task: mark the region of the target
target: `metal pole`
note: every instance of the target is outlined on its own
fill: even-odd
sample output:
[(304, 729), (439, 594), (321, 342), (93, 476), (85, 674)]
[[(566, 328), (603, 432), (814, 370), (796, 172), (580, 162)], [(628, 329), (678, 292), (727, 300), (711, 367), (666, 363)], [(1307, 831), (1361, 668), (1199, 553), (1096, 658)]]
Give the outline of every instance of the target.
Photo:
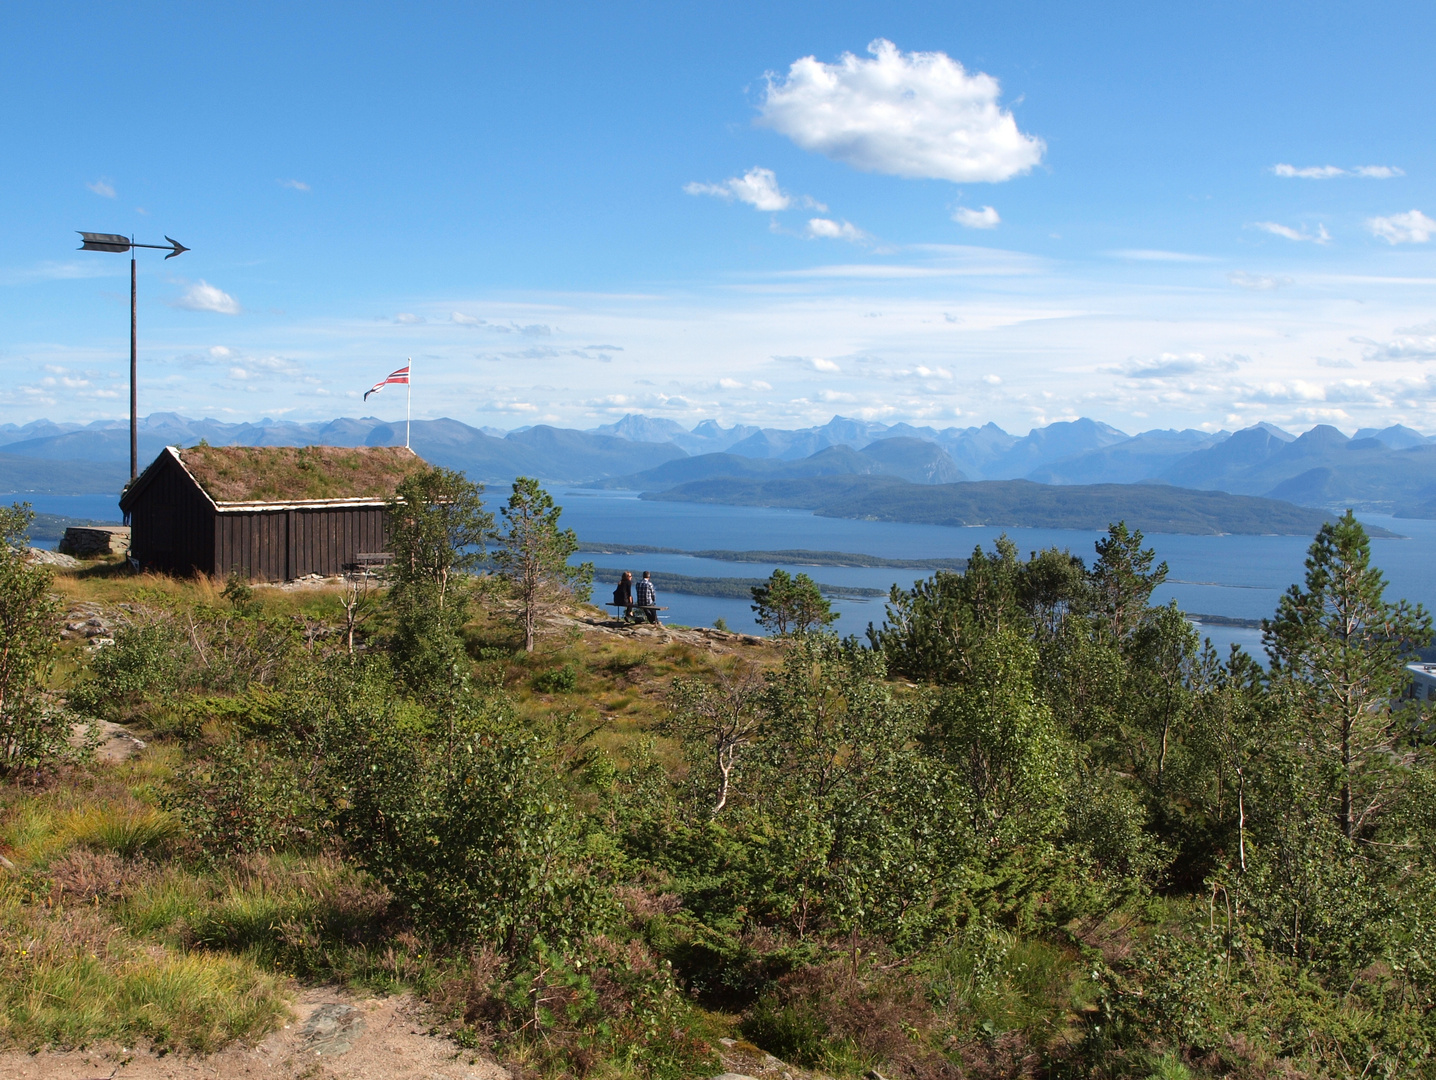
[(130, 478), (132, 482), (137, 476), (137, 313), (136, 286), (136, 261), (132, 253), (131, 268), (131, 324), (130, 347)]
[(406, 449), (410, 449), (410, 431), (412, 396), (412, 359), (408, 359), (409, 373), (406, 383)]

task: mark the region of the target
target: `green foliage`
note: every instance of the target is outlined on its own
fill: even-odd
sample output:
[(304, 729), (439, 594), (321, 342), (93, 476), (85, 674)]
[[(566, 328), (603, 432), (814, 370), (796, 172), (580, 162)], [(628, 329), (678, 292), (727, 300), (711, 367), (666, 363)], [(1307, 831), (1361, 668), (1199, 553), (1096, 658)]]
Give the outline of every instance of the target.
[(387, 542), (395, 557), (387, 602), (395, 618), (392, 650), (397, 666), (413, 691), (432, 697), (443, 693), (464, 661), (460, 633), (465, 620), (467, 595), (462, 575), (482, 562), (486, 545), (494, 539), (494, 518), (482, 506), (483, 485), (471, 482), (460, 472), (434, 467), (406, 476), (387, 505)]
[(189, 845), (198, 856), (212, 859), (282, 848), (297, 840), (312, 836), (316, 818), (312, 794), (290, 760), (265, 752), (262, 745), (230, 739), (208, 756), (190, 763), (179, 776), (175, 792), (167, 799), (168, 807), (183, 822)]
[(824, 598), (818, 585), (804, 573), (793, 576), (780, 568), (775, 568), (764, 584), (751, 587), (752, 609), (756, 614), (756, 622), (771, 632), (781, 636), (801, 636), (811, 631), (823, 629), (837, 619), (837, 614), (831, 611), (831, 603)]
[(565, 664), (560, 667), (547, 670), (536, 675), (531, 681), (532, 688), (539, 693), (561, 694), (572, 693), (577, 686), (577, 672), (572, 664)]
[(1096, 543), (1097, 559), (1090, 572), (1094, 613), (1112, 639), (1122, 642), (1145, 618), (1152, 591), (1165, 580), (1168, 570), (1166, 562), (1154, 565), (1155, 555), (1153, 549), (1142, 549), (1144, 538), (1140, 530), (1128, 530), (1125, 520), (1109, 526), (1107, 535)]
[(558, 784), (542, 742), (510, 725), (499, 708), (481, 701), (458, 699), (446, 705), (446, 726), (416, 731), (380, 702), (362, 701), (343, 721), (345, 747), (330, 746), (336, 824), (352, 852), (411, 912), (423, 927), (448, 940), (484, 943), (513, 956), (522, 953), (540, 936), (562, 947), (586, 939), (605, 911), (604, 892), (585, 863), (580, 822)]
[(25, 535), (33, 517), (28, 504), (15, 504), (8, 509), (0, 508), (0, 776), (35, 768), (54, 760), (66, 752), (70, 718), (46, 698), (42, 690), (51, 668), (58, 626), (58, 607), (49, 594), (51, 574), (42, 567), (30, 565), (26, 558)]
[(237, 568), (229, 574), (221, 594), (234, 608), (237, 612), (249, 614), (257, 611), (255, 593), (244, 572)]
[(924, 739), (932, 752), (951, 767), (966, 826), (981, 851), (1009, 848), (1013, 845), (1049, 842), (1061, 831), (1072, 756), (1034, 684), (1037, 652), (1025, 639), (1009, 629), (982, 640), (966, 657), (971, 675), (945, 692), (932, 713)]
[(1354, 840), (1368, 834), (1400, 790), (1409, 758), (1404, 749), (1409, 732), (1391, 704), (1401, 698), (1407, 679), (1403, 666), (1432, 636), (1431, 616), (1420, 606), (1385, 602), (1383, 574), (1370, 565), (1370, 543), (1363, 529), (1349, 511), (1339, 522), (1325, 524), (1311, 547), (1306, 564), (1305, 590), (1294, 584), (1282, 598), (1275, 618), (1263, 627), (1279, 692), (1290, 696), (1307, 736), (1309, 774), (1321, 787), (1308, 793), (1325, 800), (1344, 836)]
[(555, 505), (550, 494), (531, 478), (521, 477), (514, 481), (510, 499), (501, 512), (505, 525), (493, 561), (498, 573), (508, 581), (519, 601), (526, 651), (533, 651), (538, 619), (543, 611), (569, 597), (584, 603), (589, 599), (593, 577), (592, 563), (571, 566), (567, 561), (578, 549), (578, 541), (573, 529), (561, 530), (558, 523), (563, 509)]

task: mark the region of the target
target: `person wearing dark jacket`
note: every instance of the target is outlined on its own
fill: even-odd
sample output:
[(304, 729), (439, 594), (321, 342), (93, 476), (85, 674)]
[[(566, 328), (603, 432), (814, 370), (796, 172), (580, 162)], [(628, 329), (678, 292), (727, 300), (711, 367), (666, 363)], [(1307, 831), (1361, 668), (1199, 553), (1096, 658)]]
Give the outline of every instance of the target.
[(632, 572), (624, 571), (615, 589), (612, 601), (614, 605), (623, 607), (625, 617), (631, 614), (631, 610), (634, 604)]
[(649, 571), (643, 571), (641, 580), (636, 585), (636, 606), (643, 609), (648, 622), (654, 623), (658, 621), (656, 608), (657, 604), (656, 591), (650, 579)]

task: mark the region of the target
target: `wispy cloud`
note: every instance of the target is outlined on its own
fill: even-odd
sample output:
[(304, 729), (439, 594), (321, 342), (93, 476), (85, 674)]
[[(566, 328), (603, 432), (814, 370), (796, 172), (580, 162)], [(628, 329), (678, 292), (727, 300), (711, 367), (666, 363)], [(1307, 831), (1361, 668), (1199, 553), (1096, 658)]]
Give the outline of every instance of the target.
[(1372, 362), (1415, 362), (1424, 363), (1436, 360), (1436, 324), (1399, 329), (1394, 337), (1385, 341), (1377, 341), (1362, 336), (1350, 339), (1355, 343), (1363, 346), (1363, 359)]
[(992, 229), (999, 225), (1001, 221), (999, 214), (992, 206), (984, 206), (980, 209), (973, 209), (965, 207), (959, 207), (952, 213), (952, 220), (966, 228), (981, 229)]
[(101, 177), (90, 183), (86, 184), (87, 188), (94, 193), (103, 197), (112, 199), (116, 198), (117, 193), (111, 181), (107, 178)]
[(1150, 262), (1198, 263), (1215, 261), (1211, 256), (1156, 249), (1120, 249), (1106, 253), (1112, 257), (1131, 261)]
[(1252, 274), (1242, 271), (1237, 271), (1228, 274), (1228, 279), (1232, 284), (1244, 289), (1255, 291), (1271, 291), (1293, 284), (1293, 278), (1282, 276)]
[(311, 192), (311, 186), (307, 183), (300, 180), (299, 179), (278, 179), (276, 182), (282, 187), (303, 192)]
[(238, 315), (242, 309), (234, 297), (218, 288), (201, 280), (189, 287), (183, 295), (170, 302), (170, 306), (186, 310), (211, 312), (228, 315)]
[(1418, 210), (1414, 209), (1408, 212), (1385, 216), (1371, 217), (1366, 223), (1371, 232), (1391, 244), (1408, 243), (1426, 243), (1436, 229), (1436, 222)]
[(1304, 227), (1299, 230), (1276, 222), (1265, 221), (1251, 223), (1249, 227), (1294, 241), (1308, 241), (1321, 245), (1329, 243), (1331, 238), (1324, 225), (1319, 223), (1317, 233), (1309, 233)]
[(996, 79), (984, 73), (970, 73), (943, 52), (901, 52), (892, 42), (879, 38), (868, 44), (869, 60), (845, 52), (834, 65), (809, 56), (792, 63), (786, 76), (769, 75), (758, 121), (786, 136), (803, 149), (821, 154), (863, 170), (913, 178), (931, 178), (962, 182), (998, 182), (1029, 172), (1040, 161), (1046, 146), (1041, 139), (1021, 133), (1012, 114), (999, 106), (1000, 86)]
[(424, 323), (426, 321), (422, 316), (408, 312), (402, 312), (395, 315), (392, 321), (397, 324), (406, 325), (415, 325)]
[(1404, 171), (1396, 166), (1373, 165), (1357, 166), (1349, 169), (1330, 165), (1299, 167), (1283, 163), (1272, 166), (1271, 170), (1276, 176), (1286, 178), (1317, 179), (1330, 179), (1344, 177), (1375, 179), (1388, 179), (1405, 175)]

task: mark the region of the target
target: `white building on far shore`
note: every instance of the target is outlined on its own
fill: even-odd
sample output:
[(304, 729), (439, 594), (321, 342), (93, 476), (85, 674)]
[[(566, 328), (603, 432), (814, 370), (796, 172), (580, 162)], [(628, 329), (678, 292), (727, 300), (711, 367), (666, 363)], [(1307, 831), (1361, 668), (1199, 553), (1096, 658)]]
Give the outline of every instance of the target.
[(1436, 663), (1414, 662), (1405, 666), (1411, 681), (1404, 696), (1409, 699), (1425, 700), (1436, 700)]

